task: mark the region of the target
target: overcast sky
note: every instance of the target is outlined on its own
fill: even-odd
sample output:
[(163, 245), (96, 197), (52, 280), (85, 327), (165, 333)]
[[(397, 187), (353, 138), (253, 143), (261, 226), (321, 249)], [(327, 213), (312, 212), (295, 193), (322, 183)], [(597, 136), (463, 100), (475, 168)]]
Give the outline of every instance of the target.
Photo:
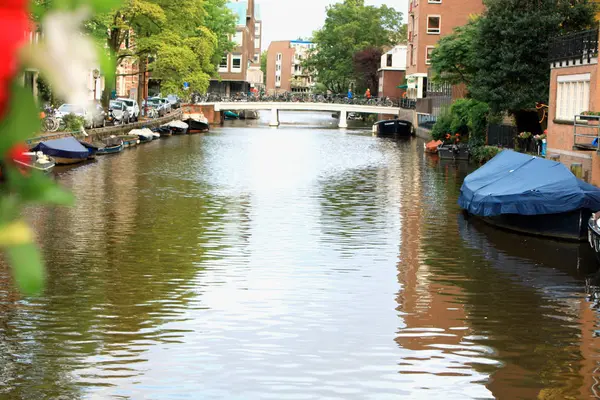
[[(260, 4), (263, 23), (263, 35), (262, 46), (263, 50), (267, 49), (271, 41), (278, 40), (292, 40), (301, 37), (305, 38), (311, 36), (312, 32), (323, 25), (325, 18), (325, 9), (327, 5), (340, 2), (342, 0), (256, 0), (257, 4)], [(406, 23), (408, 7), (408, 0), (366, 0), (366, 4), (378, 6), (384, 4), (397, 10), (403, 12), (403, 22)]]

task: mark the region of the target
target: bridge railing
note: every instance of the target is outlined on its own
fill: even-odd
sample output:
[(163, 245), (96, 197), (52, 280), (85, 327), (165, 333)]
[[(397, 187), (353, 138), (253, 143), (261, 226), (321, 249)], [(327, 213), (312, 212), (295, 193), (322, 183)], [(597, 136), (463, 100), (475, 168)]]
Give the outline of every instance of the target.
[(301, 93), (290, 93), (274, 95), (249, 95), (245, 93), (238, 93), (231, 96), (227, 96), (219, 94), (212, 93), (203, 95), (192, 95), (191, 100), (192, 104), (222, 102), (297, 102), (335, 104), (361, 105), (387, 107), (398, 107), (409, 108), (410, 103), (406, 101), (408, 99), (399, 99), (387, 97), (374, 97), (354, 96), (350, 98), (346, 95), (324, 95)]

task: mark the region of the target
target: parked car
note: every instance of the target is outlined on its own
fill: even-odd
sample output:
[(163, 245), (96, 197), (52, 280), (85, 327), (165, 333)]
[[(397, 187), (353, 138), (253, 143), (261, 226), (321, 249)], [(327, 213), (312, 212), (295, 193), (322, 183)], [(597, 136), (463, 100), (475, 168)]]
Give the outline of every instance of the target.
[(132, 120), (137, 121), (139, 120), (140, 110), (139, 106), (136, 100), (127, 98), (118, 98), (117, 101), (121, 101), (126, 104), (130, 117)]
[(84, 128), (92, 128), (105, 126), (105, 111), (99, 103), (92, 103), (88, 108), (72, 104), (64, 104), (59, 107), (55, 114), (55, 117), (61, 119), (65, 116), (71, 114), (84, 118)]
[(131, 118), (126, 104), (122, 101), (112, 100), (109, 106), (109, 121), (113, 122), (114, 125), (123, 124), (128, 124)]
[(181, 107), (181, 99), (176, 95), (169, 95), (168, 94), (167, 99), (170, 103), (172, 108), (175, 109), (177, 109)]
[(165, 111), (165, 113), (171, 113), (172, 109), (171, 104), (166, 98), (155, 97), (151, 99), (154, 100), (158, 100), (162, 105)]
[(166, 114), (166, 110), (163, 106), (163, 105), (159, 100), (155, 98), (152, 98), (147, 100), (144, 104), (145, 107), (148, 107), (148, 109), (155, 109), (157, 112), (159, 117), (161, 117), (165, 115)]

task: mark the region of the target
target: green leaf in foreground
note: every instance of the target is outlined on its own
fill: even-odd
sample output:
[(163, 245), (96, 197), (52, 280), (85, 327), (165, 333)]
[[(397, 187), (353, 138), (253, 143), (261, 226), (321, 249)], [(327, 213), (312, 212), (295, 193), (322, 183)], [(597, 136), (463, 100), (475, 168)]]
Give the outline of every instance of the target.
[(39, 132), (41, 124), (36, 105), (30, 90), (22, 86), (15, 79), (11, 87), (10, 99), (11, 100), (6, 113), (0, 122), (0, 136), (3, 138), (0, 141), (0, 154), (6, 154), (9, 149), (17, 142), (22, 142)]

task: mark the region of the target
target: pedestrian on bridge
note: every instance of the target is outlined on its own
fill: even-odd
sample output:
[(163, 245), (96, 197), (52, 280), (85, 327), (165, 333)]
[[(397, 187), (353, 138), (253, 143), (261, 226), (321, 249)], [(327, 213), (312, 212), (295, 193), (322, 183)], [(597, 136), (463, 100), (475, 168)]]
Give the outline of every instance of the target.
[(365, 91), (365, 96), (367, 99), (371, 99), (371, 93), (370, 88), (367, 88), (366, 93)]
[(347, 96), (349, 100), (350, 98), (350, 101), (353, 97), (353, 94), (351, 89), (349, 89), (348, 92)]

